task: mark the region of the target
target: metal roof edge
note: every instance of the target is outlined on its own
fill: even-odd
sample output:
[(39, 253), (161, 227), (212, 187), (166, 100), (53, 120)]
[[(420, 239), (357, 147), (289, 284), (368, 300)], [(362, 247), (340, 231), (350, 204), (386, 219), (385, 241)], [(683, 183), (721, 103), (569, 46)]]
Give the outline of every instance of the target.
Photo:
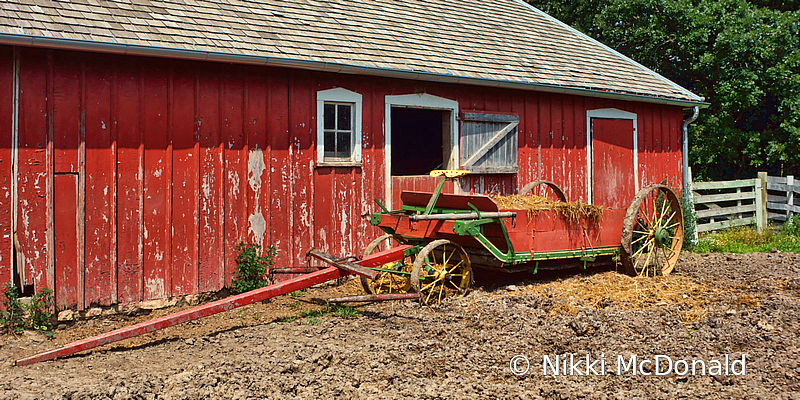
[(556, 23), (566, 28), (572, 32), (600, 46), (614, 54), (633, 64), (648, 73), (681, 91), (689, 96), (697, 99), (698, 103), (703, 103), (705, 98), (696, 94), (677, 84), (651, 69), (643, 65), (593, 38), (557, 19), (529, 4), (523, 0), (513, 0), (529, 8), (535, 12)]
[(99, 52), (126, 55), (161, 57), (200, 61), (210, 61), (254, 65), (297, 68), (318, 71), (365, 75), (414, 80), (421, 80), (446, 83), (456, 83), (492, 87), (527, 90), (632, 101), (688, 107), (698, 106), (705, 107), (709, 105), (701, 100), (695, 101), (628, 93), (606, 91), (527, 82), (497, 80), (486, 78), (469, 77), (425, 72), (359, 66), (318, 61), (312, 61), (253, 55), (217, 52), (115, 43), (62, 38), (0, 33), (0, 44), (18, 46), (40, 47), (67, 50)]

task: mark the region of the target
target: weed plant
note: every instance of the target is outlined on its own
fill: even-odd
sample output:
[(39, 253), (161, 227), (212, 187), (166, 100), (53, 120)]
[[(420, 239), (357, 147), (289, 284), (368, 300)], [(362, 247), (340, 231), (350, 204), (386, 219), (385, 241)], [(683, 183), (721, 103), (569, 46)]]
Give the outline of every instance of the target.
[(232, 293), (237, 294), (246, 292), (266, 286), (267, 282), (267, 275), (269, 267), (274, 264), (274, 258), (276, 254), (276, 249), (272, 246), (268, 246), (263, 253), (260, 254), (261, 246), (257, 244), (240, 242), (235, 249), (240, 252), (235, 259), (237, 265), (234, 274), (231, 285), (231, 289)]
[(42, 332), (51, 337), (52, 337), (52, 304), (52, 290), (45, 288), (32, 296), (29, 303), (24, 305), (20, 300), (20, 293), (18, 288), (13, 283), (9, 282), (3, 285), (1, 296), (2, 300), (3, 310), (0, 310), (0, 327), (2, 333), (19, 334), (26, 328)]

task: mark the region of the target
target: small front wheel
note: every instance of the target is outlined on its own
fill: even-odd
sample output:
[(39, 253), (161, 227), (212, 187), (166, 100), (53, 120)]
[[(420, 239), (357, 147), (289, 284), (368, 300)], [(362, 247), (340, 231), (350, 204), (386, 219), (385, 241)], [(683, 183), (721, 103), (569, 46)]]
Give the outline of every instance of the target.
[(621, 243), (621, 260), (627, 274), (634, 276), (645, 276), (668, 275), (673, 271), (677, 263), (684, 239), (683, 214), (679, 199), (673, 191), (664, 185), (651, 185), (642, 189), (637, 193), (627, 211), (623, 223)]
[(473, 281), (472, 270), (468, 254), (461, 246), (448, 240), (434, 240), (426, 245), (415, 258), (411, 275), (411, 286), (413, 291), (420, 294), (420, 302), (427, 304), (439, 302), (447, 296), (462, 296), (466, 294)]
[[(411, 287), (410, 278), (412, 263), (411, 257), (407, 257), (401, 260), (385, 264), (379, 267), (384, 270), (376, 280), (374, 280), (361, 276), (360, 278), (363, 289), (368, 294), (399, 293), (407, 293)], [(364, 258), (376, 252), (390, 249), (394, 235), (389, 234), (385, 234), (372, 241), (365, 249), (362, 256)]]

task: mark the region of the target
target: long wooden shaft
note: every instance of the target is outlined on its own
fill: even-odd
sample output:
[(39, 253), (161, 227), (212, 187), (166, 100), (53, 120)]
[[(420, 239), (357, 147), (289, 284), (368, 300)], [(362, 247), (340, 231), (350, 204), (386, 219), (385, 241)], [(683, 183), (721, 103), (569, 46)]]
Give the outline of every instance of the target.
[[(324, 269), (269, 286), (219, 300), (206, 304), (103, 334), (64, 345), (60, 347), (15, 360), (14, 365), (21, 366), (65, 356), (100, 346), (190, 321), (250, 304), (277, 296), (306, 288), (330, 280), (350, 275), (350, 271), (333, 267)], [(377, 253), (356, 262), (360, 266), (372, 266), (398, 260), (403, 258), (403, 251), (411, 246), (406, 245), (397, 247)]]

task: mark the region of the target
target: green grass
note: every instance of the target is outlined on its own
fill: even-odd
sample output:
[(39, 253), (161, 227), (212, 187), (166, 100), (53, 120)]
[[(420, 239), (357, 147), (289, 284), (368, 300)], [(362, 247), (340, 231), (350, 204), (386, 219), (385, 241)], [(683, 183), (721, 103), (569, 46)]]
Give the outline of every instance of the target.
[(346, 306), (332, 305), (332, 306), (324, 309), (300, 312), (297, 316), (278, 318), (277, 321), (282, 323), (293, 322), (300, 319), (306, 319), (301, 323), (308, 325), (316, 325), (320, 322), (318, 318), (328, 314), (332, 314), (341, 317), (356, 317), (361, 313), (352, 307)]
[(700, 236), (698, 245), (694, 247), (693, 251), (699, 253), (736, 253), (769, 252), (775, 249), (781, 252), (789, 252), (800, 253), (800, 228), (800, 220), (795, 216), (795, 222), (787, 225), (779, 232), (775, 232), (771, 229), (766, 229), (762, 232), (758, 232), (755, 228), (747, 226), (712, 232)]

